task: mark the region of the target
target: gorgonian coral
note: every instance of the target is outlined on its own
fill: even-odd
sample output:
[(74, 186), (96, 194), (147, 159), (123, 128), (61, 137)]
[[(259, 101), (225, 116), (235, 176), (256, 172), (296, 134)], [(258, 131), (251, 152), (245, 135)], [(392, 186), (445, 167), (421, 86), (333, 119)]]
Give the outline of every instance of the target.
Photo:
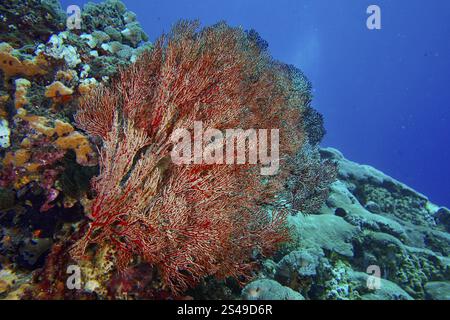
[(292, 170), (286, 183), (287, 199), (289, 204), (294, 211), (299, 211), (305, 214), (317, 213), (325, 202), (329, 195), (329, 186), (337, 180), (337, 167), (335, 163), (327, 159), (322, 160), (318, 148), (310, 143), (305, 143), (296, 156), (290, 159), (292, 162), (290, 168)]
[[(169, 136), (178, 128), (193, 128), (194, 121), (202, 121), (205, 127), (223, 130), (230, 128), (259, 128), (280, 130), (280, 151), (282, 164), (300, 148), (303, 140), (300, 106), (303, 100), (291, 79), (280, 64), (274, 62), (261, 46), (240, 29), (230, 27), (222, 23), (199, 31), (197, 23), (179, 22), (170, 34), (158, 40), (151, 52), (144, 53), (136, 63), (122, 71), (110, 86), (97, 88), (83, 101), (75, 118), (79, 127), (91, 135), (100, 137), (103, 143), (100, 152), (100, 175), (91, 182), (95, 197), (89, 210), (90, 221), (86, 235), (76, 243), (73, 251), (74, 257), (81, 258), (101, 248), (111, 248), (118, 270), (125, 270), (130, 264), (142, 261), (157, 268), (163, 284), (173, 292), (183, 291), (208, 275), (224, 278), (230, 276), (237, 278), (251, 274), (254, 253), (265, 254), (275, 249), (276, 245), (287, 238), (284, 213), (275, 211), (269, 213), (260, 206), (270, 201), (283, 185), (284, 171), (274, 177), (262, 178), (256, 165), (208, 165), (204, 164), (176, 165), (171, 161), (170, 153), (174, 146)], [(96, 250), (89, 250), (92, 243)]]
[(318, 145), (323, 139), (326, 134), (326, 131), (324, 127), (324, 122), (322, 114), (321, 114), (310, 106), (308, 105), (304, 110), (303, 115), (304, 131), (308, 138), (309, 143), (314, 146)]

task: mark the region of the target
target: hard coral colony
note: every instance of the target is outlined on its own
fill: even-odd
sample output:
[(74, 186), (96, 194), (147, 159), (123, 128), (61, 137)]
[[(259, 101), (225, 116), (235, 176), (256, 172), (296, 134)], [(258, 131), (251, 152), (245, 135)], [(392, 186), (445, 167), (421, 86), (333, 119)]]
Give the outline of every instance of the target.
[[(0, 264), (7, 270), (26, 270), (24, 279), (0, 292), (0, 297), (53, 299), (60, 298), (156, 298), (182, 297), (199, 284), (230, 279), (242, 285), (255, 275), (260, 260), (272, 253), (290, 237), (286, 221), (289, 214), (299, 210), (306, 212), (317, 210), (328, 196), (328, 186), (336, 178), (335, 165), (320, 159), (317, 146), (324, 134), (322, 117), (310, 107), (311, 85), (298, 69), (273, 60), (267, 50), (267, 44), (254, 30), (246, 31), (221, 23), (200, 30), (197, 22), (180, 21), (168, 35), (164, 35), (153, 45), (144, 42), (147, 38), (131, 12), (118, 0), (86, 5), (81, 14), (84, 22), (82, 31), (64, 31), (64, 13), (52, 2), (44, 6), (43, 1), (31, 0), (18, 3), (7, 0), (0, 8), (15, 29), (25, 30), (19, 33), (1, 29), (0, 58), (1, 81), (0, 98), (1, 141)], [(274, 176), (262, 176), (258, 165), (214, 165), (200, 164), (176, 165), (170, 157), (175, 145), (170, 136), (178, 129), (192, 129), (199, 120), (205, 128), (214, 128), (224, 132), (228, 129), (278, 129), (280, 133), (280, 172)], [(83, 287), (77, 291), (69, 290), (66, 284), (68, 267), (75, 265), (81, 268)], [(27, 19), (17, 21), (14, 11), (28, 12), (35, 7), (35, 13)]]

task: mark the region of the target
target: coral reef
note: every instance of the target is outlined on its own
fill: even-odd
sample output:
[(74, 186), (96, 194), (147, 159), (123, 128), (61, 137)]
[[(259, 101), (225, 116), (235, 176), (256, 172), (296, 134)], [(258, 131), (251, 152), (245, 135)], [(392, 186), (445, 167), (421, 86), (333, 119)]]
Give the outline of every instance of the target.
[[(133, 44), (124, 38), (115, 39), (122, 51), (113, 54), (100, 46), (110, 40), (105, 32), (86, 25), (82, 32), (66, 30), (66, 14), (62, 11), (59, 1), (46, 0), (40, 1), (28, 0), (24, 1), (3, 1), (0, 5), (0, 105), (0, 192), (0, 248), (1, 266), (24, 277), (29, 285), (31, 280), (30, 272), (43, 266), (48, 254), (55, 243), (73, 233), (75, 226), (84, 216), (82, 206), (86, 204), (90, 178), (98, 172), (96, 144), (73, 126), (73, 115), (81, 98), (103, 82), (109, 81), (108, 76), (115, 74), (120, 66), (126, 66), (141, 53), (152, 47), (143, 41), (148, 39), (139, 26), (133, 25)], [(108, 26), (107, 30), (120, 32), (126, 29), (126, 21), (131, 22), (133, 14), (125, 10), (109, 12), (117, 22)], [(15, 286), (1, 284), (5, 290), (0, 293), (1, 297), (13, 297), (8, 291), (17, 290)], [(90, 36), (94, 37), (99, 45), (92, 49), (86, 41)], [(121, 6), (119, 1), (107, 1), (106, 6)], [(96, 68), (104, 70), (103, 74), (91, 72)], [(89, 4), (92, 9), (105, 5)], [(18, 292), (17, 297), (24, 293), (21, 287)], [(89, 21), (89, 9), (84, 16)]]
[(244, 288), (242, 295), (244, 299), (249, 300), (304, 300), (304, 298), (297, 292), (287, 287), (284, 287), (277, 282), (272, 280), (266, 279), (262, 279), (253, 282)]
[[(449, 299), (450, 273), (450, 210), (433, 204), (424, 196), (374, 168), (349, 161), (337, 150), (318, 147), (325, 134), (323, 117), (312, 107), (311, 83), (299, 69), (273, 60), (268, 51), (268, 43), (254, 30), (246, 31), (221, 23), (198, 31), (196, 23), (182, 22), (153, 45), (132, 13), (118, 0), (90, 3), (83, 8), (81, 29), (66, 30), (66, 16), (57, 0), (3, 0), (0, 8), (0, 299), (185, 299), (374, 300)], [(174, 143), (168, 138), (176, 129), (193, 127), (193, 121), (203, 121), (205, 127), (223, 130), (234, 127), (281, 129), (280, 151), (283, 155), (280, 174), (274, 177), (261, 177), (255, 165), (229, 167), (194, 164), (186, 167), (173, 165), (169, 159)], [(70, 266), (81, 268), (80, 290), (69, 290), (66, 283)], [(371, 287), (369, 269), (374, 266), (380, 269), (379, 287)]]
[[(196, 32), (194, 24), (180, 23), (169, 36), (160, 40), (155, 47), (148, 43), (134, 13), (127, 11), (122, 2), (110, 0), (99, 4), (88, 4), (82, 9), (82, 30), (66, 30), (62, 24), (65, 16), (57, 2), (8, 2), (1, 8), (11, 30), (24, 28), (25, 24), (15, 18), (14, 11), (19, 13), (36, 6), (48, 15), (28, 17), (40, 33), (33, 29), (14, 40), (5, 33), (1, 39), (1, 76), (2, 156), (1, 169), (2, 251), (6, 263), (19, 270), (33, 270), (35, 286), (29, 287), (22, 297), (35, 294), (41, 298), (76, 297), (125, 297), (135, 291), (136, 297), (169, 297), (166, 289), (180, 293), (211, 274), (223, 279), (233, 275), (239, 283), (249, 277), (259, 255), (270, 252), (286, 235), (283, 225), (285, 213), (276, 214), (276, 205), (268, 212), (260, 204), (268, 204), (282, 185), (273, 179), (269, 184), (253, 177), (256, 171), (244, 166), (235, 172), (204, 166), (183, 171), (168, 165), (166, 159), (169, 145), (165, 143), (160, 156), (138, 160), (143, 153), (138, 141), (148, 148), (150, 141), (159, 142), (177, 127), (188, 124), (195, 116), (220, 129), (237, 125), (296, 128), (282, 143), (283, 153), (293, 154), (303, 142), (300, 115), (310, 94), (308, 85), (298, 89), (287, 67), (271, 59), (267, 52), (267, 45), (255, 31), (247, 32), (221, 24)], [(75, 240), (80, 248), (91, 242), (99, 246), (92, 252), (92, 245), (77, 251), (91, 255), (92, 260), (76, 260), (83, 270), (86, 284), (79, 296), (64, 289), (65, 267), (75, 261), (68, 254)], [(126, 149), (133, 162), (124, 161), (124, 170), (118, 178), (117, 190), (105, 190), (101, 185), (113, 187), (111, 163), (120, 163), (119, 149)], [(148, 288), (135, 288), (132, 276), (141, 276), (146, 262), (153, 271)], [(180, 86), (174, 92), (172, 100), (165, 100), (161, 83), (171, 84)], [(96, 146), (101, 149), (100, 175), (90, 190), (88, 182), (97, 172)], [(192, 190), (173, 200), (169, 194), (183, 187), (182, 180)], [(108, 202), (120, 211), (98, 209), (105, 195), (112, 197)], [(150, 239), (133, 240), (146, 229), (160, 232)], [(118, 214), (109, 226), (99, 229), (106, 214)], [(238, 201), (227, 209), (218, 199), (233, 196)], [(75, 118), (89, 137), (73, 126), (73, 116), (81, 102), (81, 109)], [(229, 189), (217, 193), (205, 192), (209, 185), (210, 192), (218, 185), (230, 185)], [(194, 199), (204, 198), (203, 207), (188, 204)], [(159, 213), (145, 218), (146, 206)], [(144, 101), (143, 107), (156, 104), (157, 109), (136, 109)], [(176, 79), (191, 78), (189, 87)], [(147, 185), (141, 173), (150, 172)], [(119, 268), (105, 268), (113, 260)], [(134, 136), (137, 150), (128, 144)], [(142, 207), (132, 209), (139, 197)], [(150, 250), (153, 241), (162, 247)], [(109, 107), (96, 111), (85, 107)], [(172, 210), (175, 200), (181, 212)], [(123, 80), (114, 76), (120, 69)], [(143, 81), (140, 87), (132, 87), (135, 82)], [(243, 105), (249, 106), (251, 113), (246, 113)], [(198, 247), (191, 245), (202, 240), (203, 244)], [(216, 237), (220, 246), (209, 241)], [(231, 65), (227, 71), (222, 70), (225, 64)], [(134, 61), (135, 66), (127, 70), (127, 66)], [(193, 52), (186, 51), (186, 45), (190, 45)], [(150, 67), (138, 72), (139, 66)], [(98, 233), (103, 228), (104, 240)], [(119, 242), (114, 235), (121, 232)], [(124, 194), (137, 196), (125, 199)], [(122, 145), (113, 142), (129, 141)], [(287, 177), (280, 174), (280, 181)], [(148, 92), (142, 89), (148, 84)]]
[[(448, 209), (439, 207), (433, 204), (424, 196), (372, 167), (358, 164), (345, 159), (339, 151), (330, 148), (320, 150), (321, 159), (336, 162), (338, 170), (337, 181), (330, 186), (330, 193), (325, 205), (309, 216), (292, 216), (289, 220), (293, 228), (295, 242), (285, 249), (285, 255), (275, 262), (274, 271), (262, 270), (260, 277), (275, 280), (281, 284), (299, 292), (307, 299), (338, 299), (391, 300), (430, 299), (448, 299), (448, 288), (450, 277), (450, 236), (447, 229), (446, 220), (441, 217)], [(377, 266), (380, 271), (380, 288), (371, 288), (367, 285), (370, 274), (366, 272), (370, 266)], [(247, 293), (243, 290), (243, 298), (247, 298)]]
[(6, 0), (0, 4), (0, 17), (2, 21), (0, 25), (0, 42), (7, 42), (16, 47), (21, 47), (32, 44), (36, 42), (48, 40), (49, 36), (54, 33), (65, 29), (66, 16), (61, 7), (59, 1), (55, 0), (28, 0), (24, 1)]
[(9, 80), (13, 76), (21, 75), (30, 77), (38, 75), (44, 75), (48, 73), (46, 69), (47, 63), (43, 55), (37, 55), (32, 59), (25, 59), (21, 60), (16, 56), (20, 55), (16, 52), (15, 52), (12, 46), (7, 43), (2, 42), (4, 43), (0, 43), (0, 69), (3, 73), (5, 81)]

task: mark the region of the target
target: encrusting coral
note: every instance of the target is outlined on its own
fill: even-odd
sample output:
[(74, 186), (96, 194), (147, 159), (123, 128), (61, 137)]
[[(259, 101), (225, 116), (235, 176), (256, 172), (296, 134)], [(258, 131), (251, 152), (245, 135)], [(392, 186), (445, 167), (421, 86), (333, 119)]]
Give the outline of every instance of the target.
[(62, 83), (60, 81), (56, 81), (50, 85), (46, 87), (45, 96), (49, 98), (58, 98), (58, 97), (71, 95), (73, 94), (73, 90), (72, 89), (67, 87)]
[(13, 48), (7, 43), (0, 43), (0, 70), (2, 70), (6, 78), (18, 75), (32, 76), (39, 75), (45, 75), (47, 72), (46, 68), (47, 62), (43, 55), (37, 55), (34, 59), (30, 60), (24, 60), (22, 61), (13, 55)]
[[(83, 36), (77, 31), (64, 30), (66, 26), (66, 16), (58, 1), (36, 0), (19, 1), (5, 0), (0, 5), (0, 68), (0, 211), (0, 268), (10, 261), (14, 269), (29, 268), (28, 273), (42, 266), (51, 246), (47, 239), (65, 238), (57, 232), (64, 227), (68, 218), (71, 222), (69, 226), (83, 218), (83, 205), (87, 206), (88, 181), (97, 171), (97, 154), (94, 146), (87, 136), (72, 126), (71, 120), (79, 98), (94, 89), (99, 83), (109, 81), (109, 76), (115, 74), (119, 66), (126, 66), (142, 52), (151, 47), (142, 29), (136, 27), (134, 37), (140, 42), (134, 43), (122, 37), (121, 31), (125, 30), (127, 23), (136, 22), (120, 1), (113, 0), (98, 4), (91, 4), (83, 12), (83, 19), (93, 23), (83, 24)], [(111, 19), (105, 31), (98, 30), (97, 17), (92, 16), (98, 8)], [(101, 49), (101, 44), (113, 41), (119, 41), (117, 53), (113, 54)], [(90, 35), (98, 42), (98, 46), (91, 49), (83, 38)], [(38, 247), (43, 249), (29, 260), (30, 250)], [(121, 37), (109, 39), (110, 35), (117, 34)], [(0, 292), (0, 298), (6, 297)]]
[(68, 135), (63, 137), (59, 137), (55, 142), (55, 145), (59, 148), (63, 150), (71, 150), (75, 151), (76, 155), (77, 162), (80, 164), (86, 164), (90, 162), (90, 157), (92, 157), (94, 152), (86, 136), (78, 132), (73, 132)]
[(23, 107), (28, 104), (29, 104), (29, 100), (26, 96), (29, 88), (30, 88), (31, 84), (31, 82), (26, 79), (16, 79), (15, 82), (15, 88), (16, 86), (15, 94), (15, 98), (14, 98), (16, 110)]

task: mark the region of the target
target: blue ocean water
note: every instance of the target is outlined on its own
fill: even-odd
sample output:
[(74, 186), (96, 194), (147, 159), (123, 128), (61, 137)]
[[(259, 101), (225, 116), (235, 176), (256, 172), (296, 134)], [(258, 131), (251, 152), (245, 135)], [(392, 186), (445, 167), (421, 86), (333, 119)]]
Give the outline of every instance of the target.
[[(438, 204), (450, 206), (450, 125), (450, 1), (444, 0), (425, 1), (417, 0), (402, 1), (386, 0), (232, 0), (222, 1), (200, 0), (125, 0), (126, 7), (137, 13), (140, 22), (153, 42), (162, 32), (169, 31), (173, 23), (180, 19), (200, 19), (204, 26), (224, 20), (230, 24), (256, 30), (269, 42), (271, 54), (279, 60), (296, 65), (303, 70), (314, 85), (314, 107), (324, 114), (328, 133), (323, 145), (336, 147), (352, 160), (371, 165), (418, 190)], [(366, 8), (372, 4), (376, 4), (381, 7), (382, 30), (368, 30), (366, 26)], [(86, 1), (62, 0), (63, 7), (73, 4), (83, 5)]]

